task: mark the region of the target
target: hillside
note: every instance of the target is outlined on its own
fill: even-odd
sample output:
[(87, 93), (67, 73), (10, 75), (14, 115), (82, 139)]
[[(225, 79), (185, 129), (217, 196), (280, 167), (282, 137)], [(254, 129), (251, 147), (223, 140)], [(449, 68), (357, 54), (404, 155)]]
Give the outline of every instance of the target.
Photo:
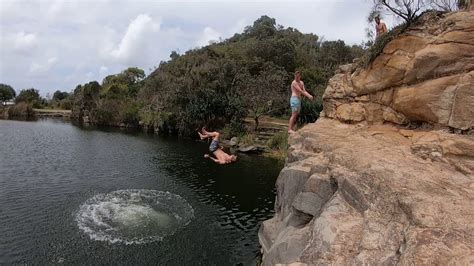
[[(106, 77), (102, 83), (94, 82), (78, 86), (74, 92), (73, 117), (78, 120), (103, 125), (141, 127), (148, 131), (161, 132), (169, 132), (182, 135), (188, 135), (203, 124), (213, 128), (227, 127), (235, 135), (244, 133), (243, 122), (244, 117), (258, 118), (263, 115), (281, 116), (288, 114), (289, 85), (295, 69), (300, 69), (307, 88), (320, 100), (328, 80), (338, 65), (348, 63), (362, 54), (363, 50), (360, 46), (348, 46), (342, 41), (320, 41), (318, 36), (313, 34), (304, 34), (293, 28), (277, 25), (275, 19), (263, 15), (240, 34), (236, 34), (231, 38), (180, 54), (172, 51), (169, 61), (160, 63), (152, 73), (145, 77), (144, 72), (135, 68), (130, 68), (118, 74)], [(321, 100), (304, 103), (301, 123), (316, 121), (322, 108)]]

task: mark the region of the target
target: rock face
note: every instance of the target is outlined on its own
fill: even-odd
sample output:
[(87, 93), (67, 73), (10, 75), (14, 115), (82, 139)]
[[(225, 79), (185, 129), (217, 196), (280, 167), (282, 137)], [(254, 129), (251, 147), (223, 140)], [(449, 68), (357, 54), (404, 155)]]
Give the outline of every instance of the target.
[(331, 79), (323, 97), (324, 101), (324, 116), (347, 122), (389, 122), (399, 124), (422, 121), (439, 126), (447, 126), (458, 129), (466, 130), (474, 127), (474, 12), (459, 12), (443, 17), (428, 14), (420, 20), (421, 26), (411, 27), (408, 31), (386, 45), (383, 51), (367, 69), (355, 69), (351, 66), (343, 66), (338, 74)]
[[(391, 265), (446, 264), (463, 265), (474, 264), (474, 162), (474, 137), (472, 133), (474, 113), (474, 12), (460, 12), (443, 17), (435, 23), (428, 21), (389, 43), (382, 54), (366, 69), (354, 69), (348, 65), (331, 80), (324, 96), (324, 117), (291, 135), (289, 141), (290, 146), (286, 163), (277, 180), (277, 193), (274, 217), (262, 223), (259, 233), (264, 265), (299, 263), (313, 265)], [(431, 126), (415, 128), (402, 126), (416, 122), (431, 124)]]

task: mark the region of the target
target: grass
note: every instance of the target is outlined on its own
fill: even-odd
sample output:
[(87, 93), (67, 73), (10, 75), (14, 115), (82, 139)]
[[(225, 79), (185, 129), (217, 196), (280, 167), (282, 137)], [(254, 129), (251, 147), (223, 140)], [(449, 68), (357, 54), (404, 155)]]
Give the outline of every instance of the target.
[(285, 158), (287, 156), (288, 146), (288, 133), (284, 131), (277, 133), (273, 136), (267, 141), (267, 145), (272, 151), (276, 153), (277, 157)]

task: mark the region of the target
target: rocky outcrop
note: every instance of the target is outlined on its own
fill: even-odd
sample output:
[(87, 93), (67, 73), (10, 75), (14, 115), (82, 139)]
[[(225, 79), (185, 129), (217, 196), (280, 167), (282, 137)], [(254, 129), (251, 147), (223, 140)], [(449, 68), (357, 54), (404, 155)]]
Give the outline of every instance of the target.
[(277, 180), (277, 193), (274, 217), (262, 223), (259, 233), (264, 265), (285, 264), (332, 265), (401, 265), (438, 264), (465, 265), (474, 264), (474, 143), (473, 127), (474, 111), (474, 13), (462, 12), (448, 15), (434, 22), (430, 20), (414, 28), (388, 44), (381, 55), (366, 69), (356, 69), (352, 66), (344, 66), (330, 82), (324, 96), (324, 117), (308, 125), (289, 137), (290, 146), (286, 163)]
[(340, 71), (331, 79), (323, 97), (324, 101), (324, 116), (347, 122), (388, 122), (402, 125), (411, 122), (426, 122), (436, 126), (447, 126), (457, 129), (466, 130), (474, 127), (474, 12), (459, 12), (444, 17), (434, 14), (428, 14), (419, 21), (419, 26), (412, 27), (406, 32), (386, 45), (382, 52), (367, 69), (355, 69), (351, 65), (341, 67)]
[(290, 138), (291, 146), (286, 164), (277, 181), (276, 216), (262, 224), (259, 234), (264, 255), (263, 264), (300, 262), (310, 264), (438, 264), (468, 264), (474, 262), (474, 173), (474, 137), (452, 134), (441, 131), (427, 131), (400, 129), (389, 125), (371, 126), (344, 124), (335, 120), (322, 118), (315, 123), (305, 127)]

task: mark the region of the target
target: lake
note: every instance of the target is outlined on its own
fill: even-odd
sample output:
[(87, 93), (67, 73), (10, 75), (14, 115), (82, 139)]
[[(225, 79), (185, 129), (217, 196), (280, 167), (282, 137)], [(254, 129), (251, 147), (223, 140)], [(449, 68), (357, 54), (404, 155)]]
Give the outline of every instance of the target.
[(260, 223), (272, 216), (275, 197), (275, 181), (283, 165), (282, 161), (256, 156), (239, 155), (237, 163), (226, 165), (218, 165), (202, 157), (209, 145), (205, 142), (159, 136), (137, 132), (126, 132), (114, 129), (94, 129), (78, 127), (62, 120), (47, 119), (31, 122), (0, 120), (0, 264), (9, 263), (48, 264), (54, 263), (81, 264), (132, 264), (201, 265), (254, 264), (260, 250), (257, 234)]

